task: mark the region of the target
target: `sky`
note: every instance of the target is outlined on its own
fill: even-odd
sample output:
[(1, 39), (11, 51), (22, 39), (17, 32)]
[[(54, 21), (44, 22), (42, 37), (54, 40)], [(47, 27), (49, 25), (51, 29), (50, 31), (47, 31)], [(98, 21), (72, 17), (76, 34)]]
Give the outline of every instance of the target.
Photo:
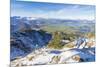
[(95, 18), (95, 6), (93, 5), (86, 5), (72, 4), (65, 4), (51, 3), (36, 2), (31, 2), (20, 0), (22, 1), (18, 0), (11, 0), (11, 16), (16, 16), (27, 17), (42, 18), (49, 18), (64, 19), (79, 19), (94, 20)]

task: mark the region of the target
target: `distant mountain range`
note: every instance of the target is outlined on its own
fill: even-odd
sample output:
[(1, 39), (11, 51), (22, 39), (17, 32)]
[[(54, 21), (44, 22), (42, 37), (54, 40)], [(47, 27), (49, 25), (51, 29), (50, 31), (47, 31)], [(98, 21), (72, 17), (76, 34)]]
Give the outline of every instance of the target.
[[(86, 26), (84, 27), (89, 26), (90, 26), (91, 23), (92, 26), (95, 25), (95, 20), (79, 20), (65, 19), (52, 19), (38, 18), (26, 17), (14, 16), (10, 18), (11, 20), (11, 27), (15, 30), (17, 30), (21, 28), (28, 28), (26, 29), (31, 28), (33, 28), (38, 29), (45, 26), (51, 25), (56, 26), (60, 26), (58, 25), (62, 26), (60, 25), (66, 26), (70, 26), (75, 27)], [(17, 27), (17, 28), (16, 29), (16, 27)]]
[(27, 17), (14, 16), (12, 17), (11, 18), (12, 21), (15, 20), (13, 21), (18, 20), (27, 21), (31, 22), (34, 21), (34, 23), (66, 23), (64, 22), (76, 23), (76, 22), (79, 23), (95, 23), (95, 20), (88, 20), (82, 19), (84, 20), (78, 19), (74, 20), (76, 19), (55, 19), (49, 18), (51, 19), (43, 18), (39, 18)]

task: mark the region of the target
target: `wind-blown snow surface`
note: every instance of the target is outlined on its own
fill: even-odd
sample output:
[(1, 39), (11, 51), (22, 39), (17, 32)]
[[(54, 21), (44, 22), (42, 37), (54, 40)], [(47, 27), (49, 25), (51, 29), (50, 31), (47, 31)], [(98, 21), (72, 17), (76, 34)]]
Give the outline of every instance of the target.
[[(56, 64), (60, 63), (58, 64), (67, 63), (80, 62), (95, 61), (95, 55), (94, 51), (95, 53), (95, 48), (89, 48), (91, 49), (86, 48), (82, 49), (75, 49), (77, 48), (73, 49), (65, 50), (66, 49), (62, 50), (64, 49), (58, 50), (50, 49), (42, 48), (41, 49), (33, 51), (33, 52), (26, 56), (27, 57), (17, 59), (11, 62), (12, 67), (21, 66), (28, 66), (37, 65), (52, 64)], [(55, 51), (58, 51), (58, 53), (55, 53)], [(51, 51), (54, 51), (54, 53), (52, 52), (51, 54)]]

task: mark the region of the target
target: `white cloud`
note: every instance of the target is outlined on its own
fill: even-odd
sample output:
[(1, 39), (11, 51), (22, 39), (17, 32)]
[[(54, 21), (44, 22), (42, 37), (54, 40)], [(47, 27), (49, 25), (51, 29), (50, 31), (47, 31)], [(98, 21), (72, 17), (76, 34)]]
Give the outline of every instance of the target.
[[(89, 14), (88, 16), (87, 14), (84, 14), (84, 11), (82, 12), (79, 10), (78, 9), (66, 9), (65, 7), (64, 9), (61, 9), (57, 11), (50, 11), (46, 13), (46, 12), (40, 14), (33, 14), (33, 17), (43, 17), (43, 18), (60, 18), (60, 19), (88, 19), (88, 20), (92, 20), (95, 19), (95, 17), (94, 14)], [(74, 8), (76, 8), (75, 6)], [(78, 6), (77, 6), (78, 7)], [(83, 14), (82, 14), (83, 13)]]

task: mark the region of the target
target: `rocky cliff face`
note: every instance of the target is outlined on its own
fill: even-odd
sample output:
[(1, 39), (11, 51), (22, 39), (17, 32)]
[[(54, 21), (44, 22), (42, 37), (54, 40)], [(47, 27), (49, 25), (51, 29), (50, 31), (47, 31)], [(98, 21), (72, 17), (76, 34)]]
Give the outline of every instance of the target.
[(32, 31), (18, 32), (14, 32), (11, 36), (11, 59), (14, 59), (15, 57), (22, 56), (26, 55), (26, 54), (31, 52), (32, 50), (40, 48), (46, 46), (51, 38), (51, 34), (49, 34), (43, 31), (39, 31), (31, 30)]
[(11, 18), (11, 39), (10, 37), (11, 41), (11, 51), (10, 49), (11, 56), (10, 54), (11, 60), (15, 59), (15, 58), (20, 56), (21, 57), (25, 56), (29, 53), (35, 49), (37, 49), (43, 47), (47, 45), (52, 36), (52, 35), (42, 30), (33, 30), (31, 27), (31, 22), (30, 24), (27, 20), (23, 19), (20, 20), (18, 17), (15, 17)]
[(49, 34), (43, 31), (39, 31), (31, 30), (32, 31), (18, 32), (14, 32), (11, 36), (11, 59), (14, 59), (15, 57), (22, 56), (26, 55), (26, 54), (31, 52), (32, 50), (40, 48), (46, 46), (51, 38), (51, 34)]

